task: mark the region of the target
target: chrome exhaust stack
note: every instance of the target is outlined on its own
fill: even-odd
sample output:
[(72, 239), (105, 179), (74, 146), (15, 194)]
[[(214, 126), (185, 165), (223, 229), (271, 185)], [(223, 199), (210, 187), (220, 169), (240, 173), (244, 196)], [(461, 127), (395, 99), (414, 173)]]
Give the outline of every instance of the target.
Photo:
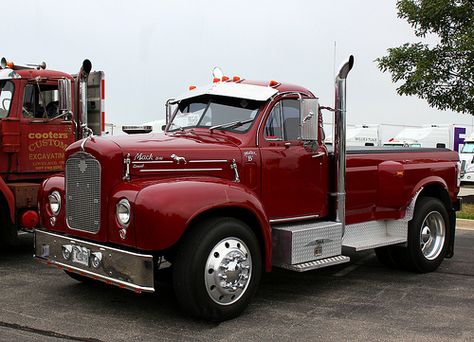
[(342, 223), (342, 237), (344, 236), (345, 230), (345, 203), (346, 195), (345, 188), (346, 166), (346, 79), (349, 72), (352, 68), (354, 63), (354, 57), (351, 55), (340, 67), (339, 71), (335, 80), (335, 126), (334, 153), (336, 165), (336, 222)]
[(81, 126), (80, 124), (81, 129), (80, 134), (82, 138), (89, 136), (92, 132), (90, 128), (88, 128), (88, 123), (87, 92), (88, 78), (92, 67), (91, 60), (85, 59), (79, 72), (78, 79), (79, 77), (79, 88), (80, 110), (80, 118)]

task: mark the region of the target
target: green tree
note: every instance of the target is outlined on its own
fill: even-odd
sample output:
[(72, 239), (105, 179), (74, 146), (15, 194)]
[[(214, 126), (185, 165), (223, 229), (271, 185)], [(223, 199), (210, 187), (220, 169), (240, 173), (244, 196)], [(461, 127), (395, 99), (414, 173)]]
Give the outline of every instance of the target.
[(454, 111), (474, 115), (474, 0), (397, 0), (398, 17), (406, 19), (413, 28), (417, 37), (424, 38), (428, 35), (437, 35), (437, 44), (407, 43), (402, 46), (388, 49), (388, 55), (377, 59), (379, 69), (384, 72), (390, 71), (393, 82), (402, 84), (396, 90), (401, 95), (415, 95), (426, 100), (430, 106), (440, 109), (450, 109)]

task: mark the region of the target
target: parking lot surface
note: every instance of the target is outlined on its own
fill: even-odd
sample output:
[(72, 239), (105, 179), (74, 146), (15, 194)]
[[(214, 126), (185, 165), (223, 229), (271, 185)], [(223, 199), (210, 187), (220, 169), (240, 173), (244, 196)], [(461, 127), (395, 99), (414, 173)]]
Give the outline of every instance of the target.
[(465, 341), (474, 339), (474, 225), (460, 222), (457, 233), (455, 257), (445, 260), (437, 271), (429, 274), (420, 274), (388, 269), (379, 264), (372, 251), (351, 256), (352, 262), (340, 266), (302, 273), (296, 273), (277, 269), (263, 277), (259, 290), (249, 308), (239, 318), (218, 324), (194, 320), (181, 313), (171, 287), (165, 284), (159, 287), (156, 294), (137, 294), (101, 283), (83, 284), (70, 278), (60, 270), (32, 261), (32, 236), (22, 235), (20, 246), (12, 250), (0, 252), (0, 341), (159, 341), (163, 340), (198, 341), (291, 341), (398, 340), (439, 341), (454, 340)]

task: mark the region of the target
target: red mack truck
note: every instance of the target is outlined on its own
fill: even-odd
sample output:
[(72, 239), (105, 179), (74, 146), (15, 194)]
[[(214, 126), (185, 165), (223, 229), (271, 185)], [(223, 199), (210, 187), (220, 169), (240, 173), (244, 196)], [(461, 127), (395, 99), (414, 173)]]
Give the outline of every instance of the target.
[(104, 82), (104, 75), (102, 71), (92, 72), (90, 60), (85, 60), (77, 76), (57, 71), (48, 70), (44, 62), (37, 65), (18, 65), (3, 58), (0, 67), (0, 244), (9, 244), (14, 243), (19, 228), (31, 230), (39, 223), (37, 208), (37, 193), (42, 181), (53, 174), (64, 170), (65, 150), (71, 143), (86, 136), (92, 132), (99, 136), (104, 129), (104, 112), (103, 108)]
[(379, 259), (386, 265), (408, 267), (417, 272), (435, 271), (445, 257), (452, 257), (455, 233), (455, 212), (461, 206), (458, 198), (460, 170), (457, 153), (446, 149), (398, 148), (345, 149), (346, 78), (353, 65), (352, 55), (341, 67), (336, 78), (335, 125), (335, 149), (331, 153), (324, 144), (321, 110), (316, 96), (305, 88), (277, 82), (255, 82), (218, 75), (211, 85), (191, 88), (184, 96), (168, 101), (168, 122), (164, 134), (141, 134), (109, 138), (88, 137), (67, 147), (65, 175), (56, 175), (44, 181), (39, 194), (42, 228), (35, 231), (35, 258), (62, 269), (76, 280), (98, 280), (137, 292), (153, 292), (162, 268), (171, 267), (173, 287), (180, 305), (191, 315), (213, 321), (225, 320), (239, 315), (249, 303), (256, 290), (263, 271), (270, 272), (274, 266), (300, 272), (348, 262), (348, 252), (375, 249)]

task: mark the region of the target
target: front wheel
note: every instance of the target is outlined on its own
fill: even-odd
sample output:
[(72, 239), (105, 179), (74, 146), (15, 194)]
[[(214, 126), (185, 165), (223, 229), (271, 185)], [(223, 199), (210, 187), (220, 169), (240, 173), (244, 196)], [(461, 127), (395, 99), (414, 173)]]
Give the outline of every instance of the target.
[(257, 288), (261, 274), (261, 257), (258, 243), (254, 233), (246, 224), (236, 219), (225, 217), (218, 217), (202, 222), (187, 233), (180, 245), (173, 268), (173, 283), (178, 301), (185, 310), (193, 316), (213, 321), (223, 321), (237, 316), (247, 307)]

